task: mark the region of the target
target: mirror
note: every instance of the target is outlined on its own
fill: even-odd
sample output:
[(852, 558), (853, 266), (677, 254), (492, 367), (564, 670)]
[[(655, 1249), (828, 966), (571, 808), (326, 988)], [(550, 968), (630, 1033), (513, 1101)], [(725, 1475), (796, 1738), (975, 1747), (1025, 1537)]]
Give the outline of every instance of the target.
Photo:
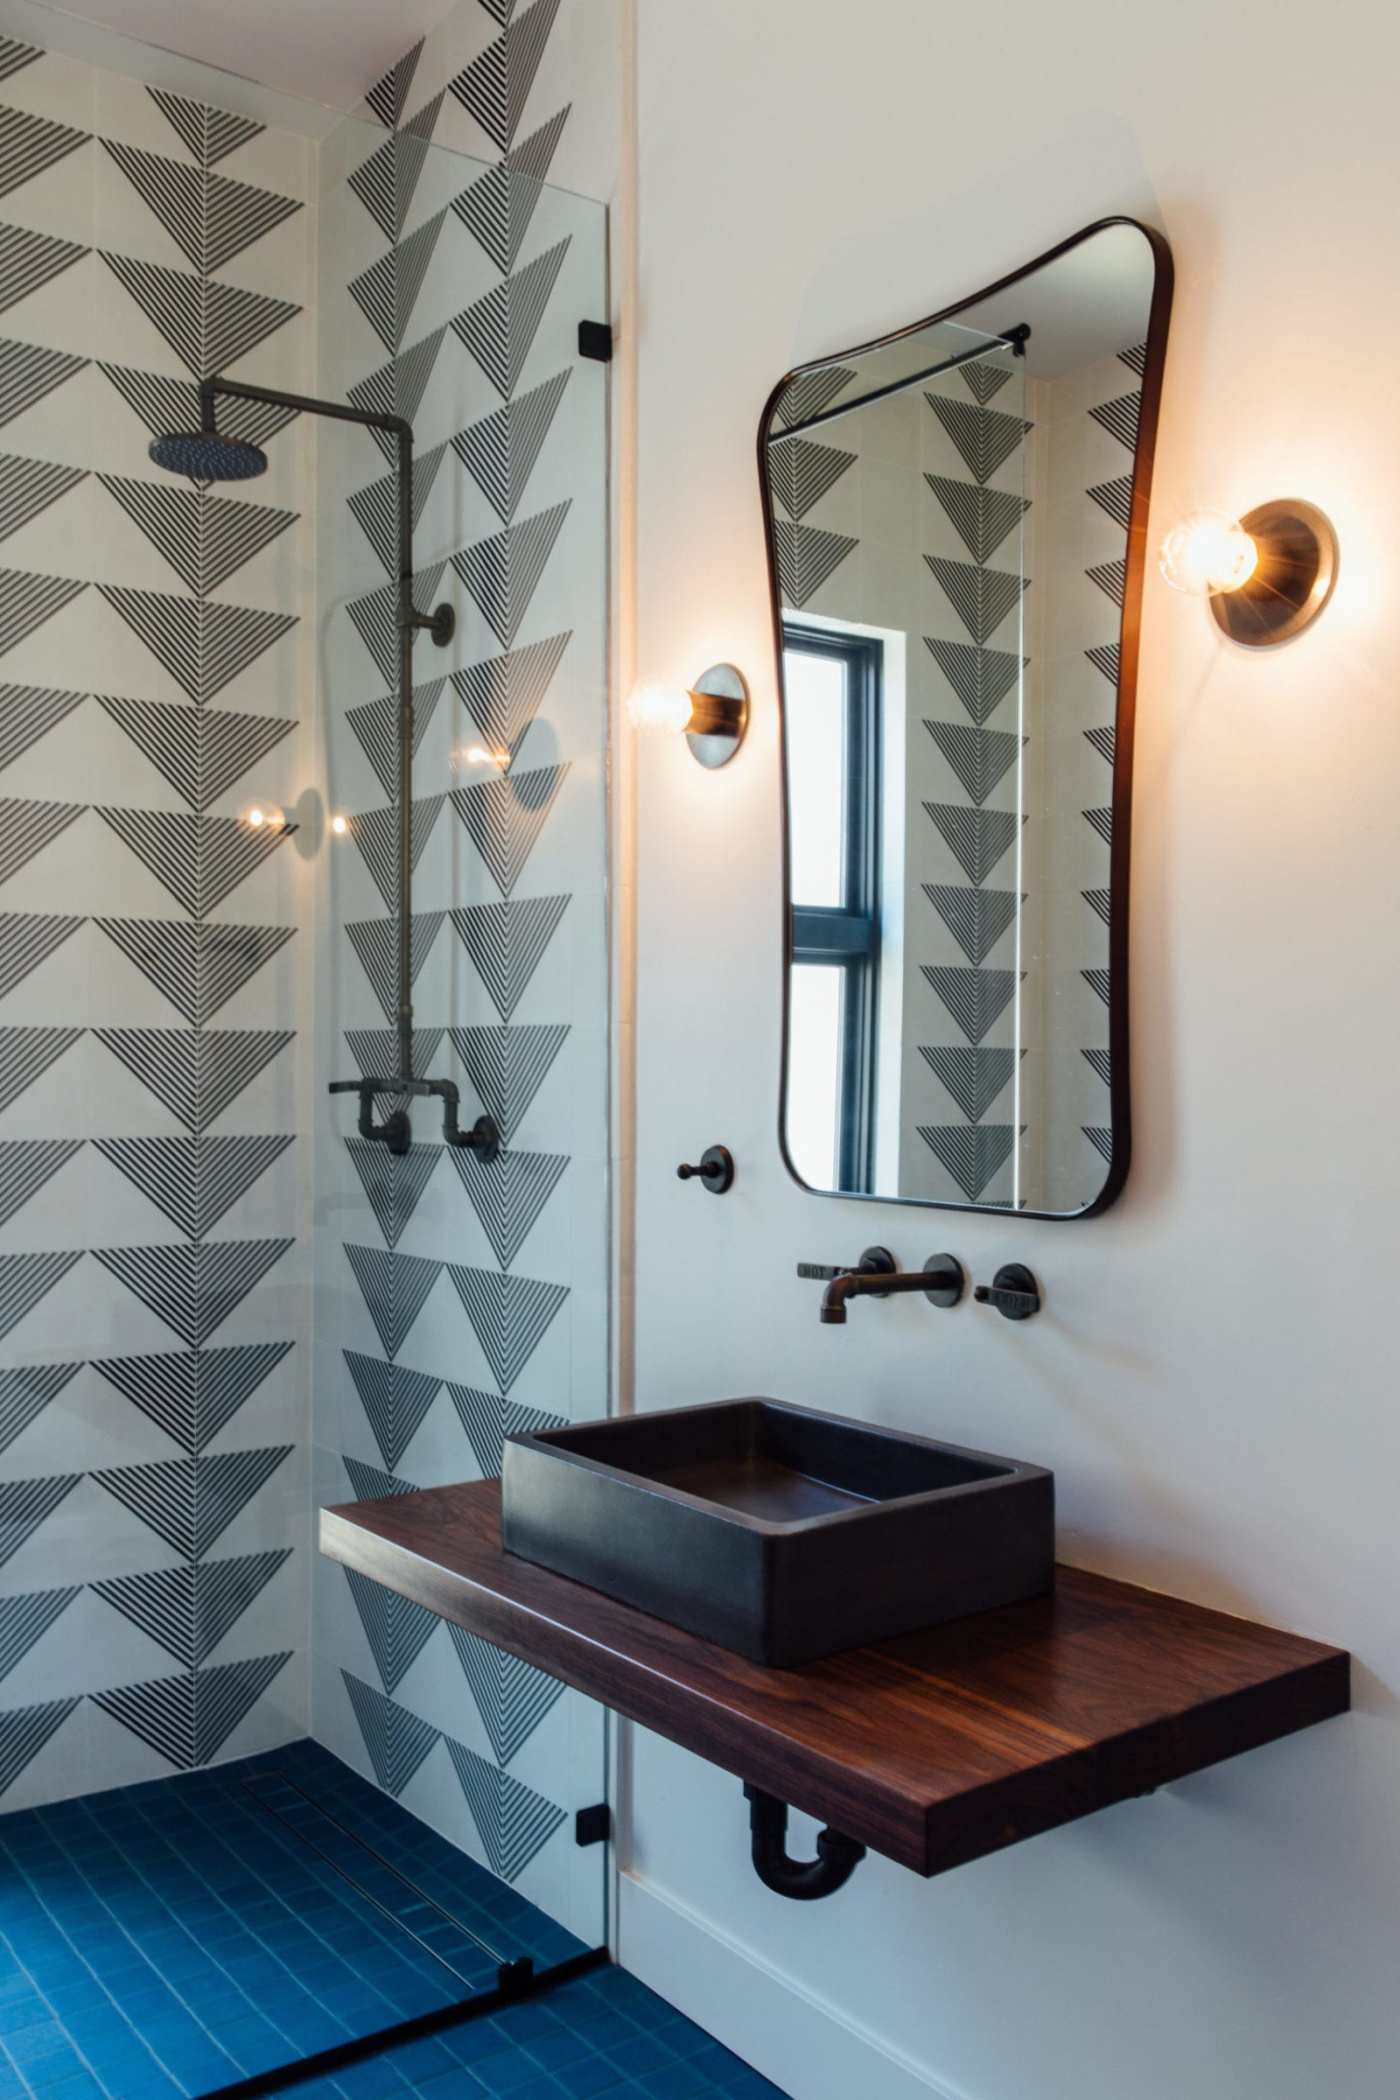
[(1127, 887), (1134, 688), (1150, 474), (1171, 291), (1171, 257), (1160, 236), (1128, 220), (1095, 225), (981, 295), (892, 337), (796, 370), (773, 392), (761, 424), (759, 450), (780, 672), (786, 812), (786, 917), (783, 1150), (792, 1173), (813, 1191), (1064, 1218), (1100, 1212), (1120, 1191), (1128, 1167)]

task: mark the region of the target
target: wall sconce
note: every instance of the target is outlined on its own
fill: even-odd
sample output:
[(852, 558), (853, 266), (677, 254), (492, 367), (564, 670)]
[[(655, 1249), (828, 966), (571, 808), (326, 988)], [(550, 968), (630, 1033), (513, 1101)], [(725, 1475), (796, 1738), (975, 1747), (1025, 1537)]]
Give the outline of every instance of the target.
[(1339, 560), (1337, 539), (1331, 523), (1318, 508), (1300, 499), (1281, 499), (1260, 505), (1236, 521), (1218, 512), (1200, 511), (1181, 521), (1164, 540), (1160, 556), (1161, 574), (1175, 590), (1208, 597), (1213, 618), (1231, 640), (1250, 648), (1272, 647), (1300, 635), (1322, 612), (1335, 586)]
[(684, 733), (693, 759), (710, 770), (726, 764), (740, 748), (747, 730), (750, 711), (748, 687), (742, 673), (732, 664), (722, 663), (710, 666), (689, 690), (657, 686), (638, 687), (628, 699), (628, 713), (636, 729), (677, 729)]

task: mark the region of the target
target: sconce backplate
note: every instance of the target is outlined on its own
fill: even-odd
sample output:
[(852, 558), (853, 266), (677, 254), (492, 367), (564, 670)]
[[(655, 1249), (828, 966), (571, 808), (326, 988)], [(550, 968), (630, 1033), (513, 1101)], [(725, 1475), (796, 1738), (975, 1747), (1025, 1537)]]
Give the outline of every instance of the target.
[(1238, 520), (1257, 546), (1258, 560), (1254, 573), (1236, 590), (1212, 594), (1208, 603), (1222, 632), (1239, 644), (1253, 648), (1272, 647), (1297, 637), (1317, 618), (1329, 600), (1336, 581), (1339, 556), (1335, 531), (1323, 511), (1301, 499), (1282, 499), (1261, 505)]
[(693, 728), (687, 729), (686, 740), (692, 756), (702, 765), (712, 770), (726, 764), (740, 748), (748, 727), (750, 707), (748, 687), (742, 673), (731, 663), (719, 663), (708, 668), (691, 688)]

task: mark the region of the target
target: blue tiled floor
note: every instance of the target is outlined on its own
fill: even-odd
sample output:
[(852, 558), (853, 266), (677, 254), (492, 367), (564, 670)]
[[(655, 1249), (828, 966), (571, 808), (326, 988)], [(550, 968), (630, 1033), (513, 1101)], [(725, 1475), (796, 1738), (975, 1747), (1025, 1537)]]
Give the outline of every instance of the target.
[[(307, 1742), (245, 1762), (0, 1817), (0, 2100), (182, 2100), (454, 2001), (494, 1984), (498, 1959), (531, 1956), (541, 1970), (582, 1950), (577, 1940), (319, 1747)], [(345, 1831), (355, 1832), (460, 1921), (456, 1925), (426, 1909), (396, 1877), (379, 1869)], [(367, 2098), (377, 2089), (367, 2069), (343, 2090)], [(435, 1951), (417, 1948), (394, 1918), (407, 1919)], [(356, 1876), (358, 1890), (335, 1870), (334, 1859)]]

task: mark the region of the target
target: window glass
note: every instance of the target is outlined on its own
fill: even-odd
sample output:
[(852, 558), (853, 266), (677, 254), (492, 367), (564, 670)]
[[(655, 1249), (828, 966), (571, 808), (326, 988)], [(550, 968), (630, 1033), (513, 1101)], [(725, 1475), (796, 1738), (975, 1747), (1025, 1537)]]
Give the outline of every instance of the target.
[(846, 672), (842, 659), (789, 648), (784, 655), (784, 673), (791, 843), (792, 901), (798, 905), (838, 907), (845, 902)]
[(801, 1179), (817, 1189), (834, 1186), (840, 1121), (840, 1095), (843, 970), (819, 965), (796, 965), (791, 972), (791, 1028), (787, 1099), (787, 1142), (793, 1166)]

